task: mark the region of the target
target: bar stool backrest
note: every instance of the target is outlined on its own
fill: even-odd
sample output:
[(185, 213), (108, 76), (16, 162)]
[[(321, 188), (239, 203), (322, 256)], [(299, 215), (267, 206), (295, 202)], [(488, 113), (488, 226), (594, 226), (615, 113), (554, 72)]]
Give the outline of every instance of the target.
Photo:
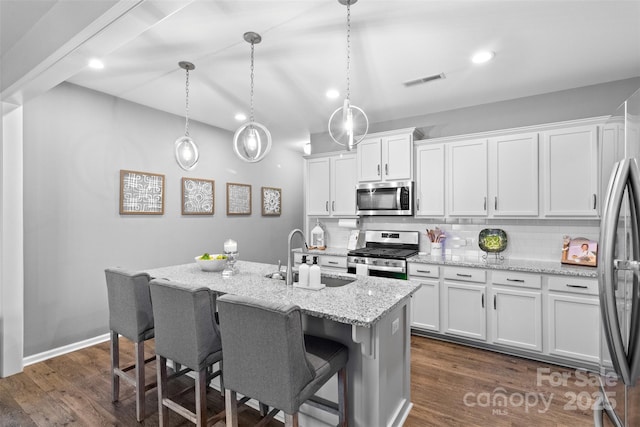
[(154, 321), (149, 286), (150, 276), (145, 273), (136, 273), (117, 268), (107, 268), (105, 270), (108, 298), (110, 330), (117, 332), (134, 342), (140, 342), (153, 337)]

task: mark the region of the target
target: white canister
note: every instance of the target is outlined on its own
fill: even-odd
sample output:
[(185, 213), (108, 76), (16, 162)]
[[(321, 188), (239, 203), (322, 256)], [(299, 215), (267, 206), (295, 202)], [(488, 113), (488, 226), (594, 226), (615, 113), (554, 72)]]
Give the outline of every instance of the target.
[(441, 242), (431, 242), (431, 248), (430, 255), (434, 257), (438, 257), (442, 256), (443, 252), (443, 243)]

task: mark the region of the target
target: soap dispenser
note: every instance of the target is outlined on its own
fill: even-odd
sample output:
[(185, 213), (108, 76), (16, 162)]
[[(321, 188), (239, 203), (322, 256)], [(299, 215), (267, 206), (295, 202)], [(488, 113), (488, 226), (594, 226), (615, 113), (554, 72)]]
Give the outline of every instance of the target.
[(306, 255), (302, 255), (302, 262), (299, 268), (299, 277), (298, 284), (301, 286), (309, 286), (309, 280), (310, 268), (308, 264), (307, 263), (307, 259)]
[(314, 255), (313, 260), (313, 265), (309, 269), (309, 287), (321, 287), (321, 269), (318, 263), (318, 257)]
[(325, 249), (325, 233), (322, 227), (319, 222), (318, 218), (315, 227), (311, 231), (311, 236), (312, 248), (317, 249), (321, 249), (321, 250)]

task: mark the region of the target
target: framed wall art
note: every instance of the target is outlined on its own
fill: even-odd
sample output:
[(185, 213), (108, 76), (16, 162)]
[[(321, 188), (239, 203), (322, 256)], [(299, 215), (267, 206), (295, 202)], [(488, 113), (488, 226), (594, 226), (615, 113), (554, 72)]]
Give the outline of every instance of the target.
[(597, 255), (598, 246), (597, 242), (583, 237), (573, 238), (569, 236), (563, 236), (563, 244), (561, 262), (565, 264), (579, 265), (595, 267), (597, 266), (597, 262), (598, 254)]
[(232, 183), (227, 183), (226, 187), (227, 199), (227, 215), (251, 215), (251, 185)]
[(282, 190), (280, 188), (266, 187), (261, 187), (262, 198), (261, 196), (262, 214), (264, 216), (277, 216), (281, 215), (282, 194)]
[(165, 179), (165, 175), (126, 170), (120, 170), (120, 214), (162, 215), (164, 212), (164, 199)]
[(214, 215), (215, 185), (215, 180), (188, 178), (182, 177), (182, 215)]

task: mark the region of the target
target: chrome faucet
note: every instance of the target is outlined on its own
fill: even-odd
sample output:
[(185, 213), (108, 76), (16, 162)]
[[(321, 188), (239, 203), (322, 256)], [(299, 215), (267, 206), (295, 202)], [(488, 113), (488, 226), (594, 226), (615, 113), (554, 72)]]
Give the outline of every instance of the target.
[(303, 253), (307, 253), (308, 247), (302, 230), (298, 229), (295, 229), (290, 232), (288, 236), (287, 257), (286, 285), (289, 286), (293, 285), (293, 265), (292, 258), (293, 260), (292, 254), (291, 245), (294, 234), (300, 234), (301, 237), (304, 244)]

